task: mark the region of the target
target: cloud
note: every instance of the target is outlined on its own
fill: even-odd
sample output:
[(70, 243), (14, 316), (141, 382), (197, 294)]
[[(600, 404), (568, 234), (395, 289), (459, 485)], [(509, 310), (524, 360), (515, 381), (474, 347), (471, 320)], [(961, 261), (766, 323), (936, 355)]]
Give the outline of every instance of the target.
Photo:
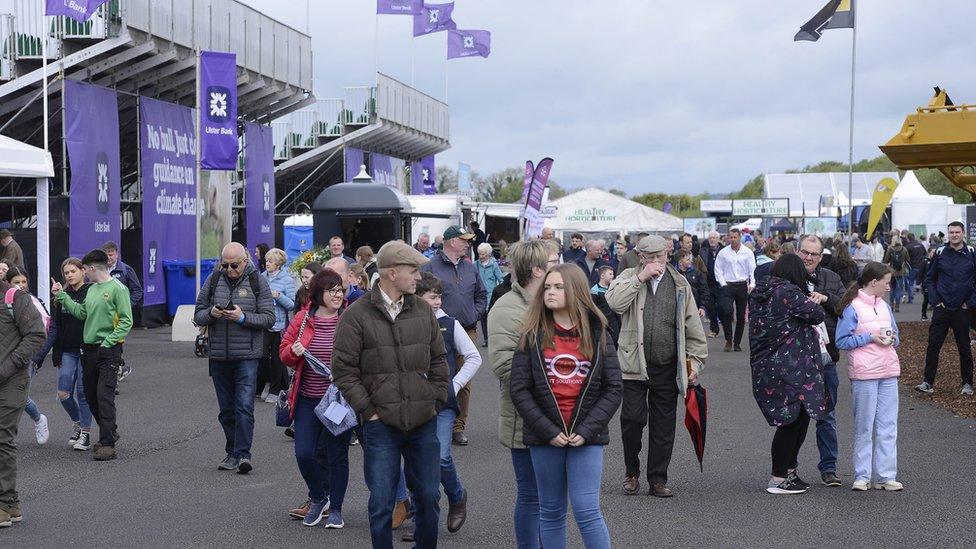
[[(444, 61), (446, 36), (438, 34), (412, 39), (410, 17), (376, 16), (369, 0), (331, 0), (312, 3), (310, 19), (315, 61), (315, 92), (318, 97), (338, 96), (343, 86), (369, 84), (378, 61), (379, 69), (440, 99), (446, 94), (451, 107), (451, 149), (437, 158), (439, 163), (451, 165), (464, 161), (483, 174), (551, 155), (556, 160), (552, 177), (566, 187), (616, 186), (631, 194), (659, 191), (718, 192), (735, 190), (757, 173), (786, 170), (828, 159), (846, 160), (848, 150), (851, 44), (851, 30), (829, 30), (818, 43), (793, 43), (793, 33), (823, 5), (818, 1), (701, 0), (694, 2), (543, 0), (458, 1), (454, 17), (461, 27), (492, 30), (492, 57)], [(972, 6), (964, 0), (859, 2), (855, 158), (878, 156), (878, 146), (899, 130), (904, 116), (928, 100), (933, 85), (945, 86), (957, 102), (976, 102), (976, 78), (963, 62), (973, 54), (967, 18), (958, 16)], [(304, 3), (252, 0), (249, 4), (304, 31), (306, 22)]]

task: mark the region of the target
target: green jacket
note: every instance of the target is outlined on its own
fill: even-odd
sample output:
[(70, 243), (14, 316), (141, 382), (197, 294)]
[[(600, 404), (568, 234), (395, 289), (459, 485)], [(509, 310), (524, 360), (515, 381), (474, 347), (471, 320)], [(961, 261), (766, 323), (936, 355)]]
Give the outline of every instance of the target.
[(57, 294), (56, 299), (71, 315), (85, 322), (83, 333), (83, 340), (85, 344), (109, 347), (122, 343), (131, 329), (133, 321), (129, 290), (117, 279), (113, 278), (105, 282), (92, 284), (89, 288), (84, 301), (79, 303), (71, 299), (67, 292), (62, 291)]
[(529, 295), (512, 277), (512, 290), (498, 299), (488, 314), (488, 354), (493, 373), (500, 381), (499, 439), (505, 447), (516, 449), (524, 449), (522, 419), (518, 414), (511, 399), (509, 383), (513, 357), (518, 345), (522, 326), (522, 318), (529, 305)]
[[(647, 367), (643, 346), (644, 338), (643, 311), (647, 295), (647, 285), (638, 280), (639, 268), (631, 268), (624, 271), (611, 284), (606, 294), (608, 305), (621, 316), (621, 326), (618, 344), (618, 358), (623, 380), (648, 380)], [(700, 373), (707, 356), (707, 343), (702, 322), (689, 282), (669, 264), (666, 268), (671, 274), (676, 287), (676, 335), (678, 364), (676, 382), (681, 395), (684, 395), (689, 381), (684, 361), (689, 359), (696, 373)]]

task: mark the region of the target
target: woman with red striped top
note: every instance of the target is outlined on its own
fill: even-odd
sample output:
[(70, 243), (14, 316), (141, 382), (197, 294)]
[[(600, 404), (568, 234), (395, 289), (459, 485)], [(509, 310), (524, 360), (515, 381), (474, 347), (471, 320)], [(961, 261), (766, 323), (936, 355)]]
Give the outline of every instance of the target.
[(337, 436), (332, 434), (317, 417), (314, 410), (332, 383), (331, 377), (319, 373), (310, 367), (304, 357), (307, 352), (330, 367), (335, 335), (345, 295), (345, 285), (341, 276), (331, 269), (324, 269), (313, 276), (309, 284), (310, 304), (297, 314), (286, 330), (279, 349), (282, 362), (296, 372), (288, 398), (295, 431), (295, 455), (300, 472), (308, 487), (309, 500), (304, 506), (290, 512), (291, 517), (302, 518), (305, 526), (314, 526), (327, 516), (325, 528), (340, 528), (344, 526), (341, 510), (349, 475), (348, 450), (352, 429)]

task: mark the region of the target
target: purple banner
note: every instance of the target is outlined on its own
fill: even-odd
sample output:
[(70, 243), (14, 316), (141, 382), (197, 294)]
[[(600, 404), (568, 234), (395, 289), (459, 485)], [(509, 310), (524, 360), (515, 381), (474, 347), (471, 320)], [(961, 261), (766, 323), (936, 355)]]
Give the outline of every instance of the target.
[(539, 162), (535, 170), (531, 186), (527, 199), (526, 206), (527, 210), (541, 211), (544, 191), (548, 181), (550, 172), (554, 161), (550, 158), (546, 158)]
[(413, 23), (413, 34), (415, 37), (447, 30), (457, 29), (457, 25), (452, 18), (452, 14), (454, 7), (453, 3), (445, 4), (425, 4), (420, 13), (414, 16)]
[(448, 30), (448, 59), (476, 56), (487, 57), (490, 55), (491, 43), (491, 36), (489, 31), (483, 30), (457, 30)]
[(72, 256), (81, 257), (110, 240), (120, 243), (120, 154), (118, 105), (116, 91), (65, 79), (64, 84), (65, 135), (70, 171), (69, 252)]
[(421, 195), (425, 194), (424, 184), (421, 163), (419, 162), (410, 162), (410, 171), (411, 177), (409, 194), (414, 195)]
[(275, 191), (272, 130), (270, 126), (247, 123), (245, 127), (244, 166), (245, 196), (246, 238), (248, 249), (253, 249), (261, 242), (275, 248)]
[(236, 170), (238, 157), (236, 53), (202, 51), (199, 58), (200, 70), (199, 95), (197, 104), (200, 109), (201, 168), (212, 170)]
[(365, 164), (364, 151), (356, 148), (346, 147), (344, 152), (345, 177), (344, 181), (351, 182), (355, 176), (359, 173), (361, 166)]
[(195, 155), (196, 151), (193, 110), (189, 108), (140, 96), (139, 110), (140, 138), (140, 172), (143, 192), (142, 215), (144, 302), (146, 306), (166, 303), (165, 278), (162, 266), (164, 260), (195, 260)]
[(416, 15), (421, 13), (424, 5), (422, 0), (377, 0), (376, 14), (407, 15)]
[(109, 0), (46, 0), (46, 6), (45, 15), (50, 16), (66, 16), (80, 22), (86, 22), (97, 9)]
[(430, 155), (424, 158), (420, 161), (423, 186), (423, 194), (431, 195), (436, 194), (437, 190), (436, 185), (435, 155)]
[(528, 197), (534, 175), (534, 166), (532, 161), (526, 161), (524, 176), (524, 180), (523, 189), (520, 201), (520, 204), (525, 205)]

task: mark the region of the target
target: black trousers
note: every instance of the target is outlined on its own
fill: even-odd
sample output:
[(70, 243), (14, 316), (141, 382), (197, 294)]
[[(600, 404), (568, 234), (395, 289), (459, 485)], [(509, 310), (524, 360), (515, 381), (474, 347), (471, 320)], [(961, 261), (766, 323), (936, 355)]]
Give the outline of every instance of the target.
[(643, 430), (647, 425), (648, 435), (647, 479), (651, 485), (658, 483), (666, 484), (668, 479), (668, 470), (674, 443), (679, 392), (676, 383), (677, 363), (668, 367), (649, 369), (650, 378), (646, 381), (623, 380), (623, 403), (620, 416), (624, 455), (627, 476), (640, 476), (640, 456), (642, 448)]
[(110, 348), (99, 345), (90, 345), (86, 344), (83, 349), (82, 363), (84, 392), (93, 417), (99, 426), (99, 443), (103, 446), (114, 447), (117, 434), (115, 392), (118, 382), (117, 376), (121, 361), (121, 345), (116, 345)]
[(934, 385), (938, 367), (939, 356), (950, 327), (952, 329), (960, 360), (960, 370), (962, 383), (973, 384), (973, 358), (969, 335), (971, 316), (971, 311), (967, 309), (958, 309), (952, 312), (943, 307), (934, 307), (929, 328), (928, 343), (924, 373), (924, 381)]
[[(745, 328), (745, 317), (748, 298), (748, 289), (746, 283), (729, 283), (722, 290), (722, 308), (721, 312), (723, 329), (726, 342), (734, 342), (734, 346), (740, 346)], [(733, 341), (732, 324), (733, 306), (735, 310), (734, 340)]]
[(281, 343), (281, 332), (268, 331), (266, 339), (267, 346), (264, 355), (259, 364), (255, 388), (256, 394), (261, 394), (266, 383), (270, 385), (270, 394), (277, 395), (280, 391), (288, 388), (289, 380), (287, 370), (280, 358), (279, 348)]
[(798, 465), (798, 454), (805, 440), (810, 422), (810, 418), (802, 404), (799, 415), (791, 424), (778, 427), (773, 438), (771, 451), (772, 457), (772, 475), (784, 479), (788, 474), (789, 469), (796, 469)]

